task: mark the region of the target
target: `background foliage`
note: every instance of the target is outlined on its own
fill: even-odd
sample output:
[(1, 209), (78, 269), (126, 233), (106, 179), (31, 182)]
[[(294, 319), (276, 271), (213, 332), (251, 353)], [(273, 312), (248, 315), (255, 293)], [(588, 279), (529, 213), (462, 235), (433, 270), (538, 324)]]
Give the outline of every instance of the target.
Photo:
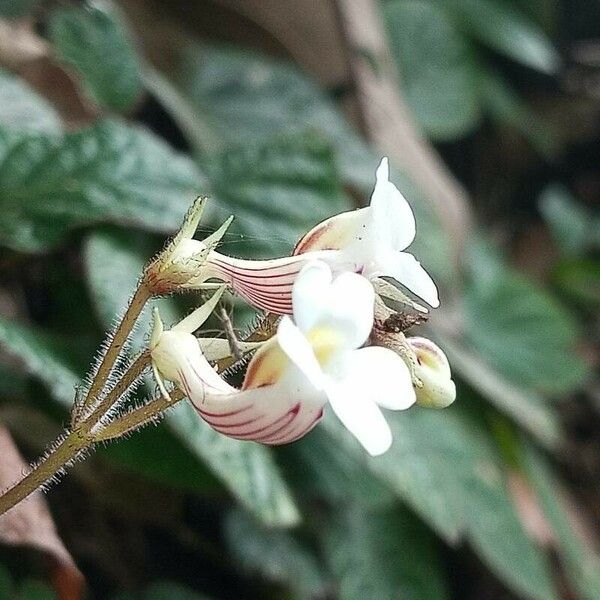
[[(597, 380), (600, 291), (599, 217), (594, 211), (600, 187), (593, 149), (599, 143), (598, 32), (600, 4), (551, 0), (384, 0), (378, 4), (411, 118), (470, 192), (469, 209), (477, 223), (455, 262), (456, 243), (434, 203), (406, 171), (393, 176), (414, 206), (418, 222), (418, 256), (440, 283), (443, 307), (425, 334), (436, 339), (448, 354), (459, 389), (457, 403), (441, 413), (418, 408), (389, 416), (396, 441), (388, 454), (373, 460), (331, 418), (300, 442), (277, 450), (228, 439), (213, 432), (182, 404), (158, 425), (100, 450), (47, 495), (57, 529), (83, 573), (90, 597), (118, 599), (272, 598), (411, 599), (484, 598), (600, 598), (600, 573), (594, 538), (600, 518), (600, 424)], [(208, 227), (235, 213), (223, 250), (237, 256), (260, 257), (289, 253), (300, 235), (321, 219), (366, 202), (379, 152), (365, 136), (350, 79), (338, 81), (329, 57), (317, 42), (324, 26), (288, 2), (266, 9), (255, 2), (172, 2), (125, 0), (119, 4), (4, 0), (0, 5), (0, 416), (26, 457), (34, 459), (61, 430), (77, 384), (108, 328), (125, 305), (143, 265), (174, 231), (195, 195), (211, 195)], [(40, 549), (0, 545), (0, 598), (66, 598)], [(161, 313), (172, 323), (190, 307), (186, 301), (161, 298)], [(292, 25), (304, 20), (308, 41), (276, 23), (283, 4)], [(235, 325), (244, 330), (255, 315), (232, 303)], [(133, 340), (136, 347), (144, 346), (149, 318), (146, 312)]]

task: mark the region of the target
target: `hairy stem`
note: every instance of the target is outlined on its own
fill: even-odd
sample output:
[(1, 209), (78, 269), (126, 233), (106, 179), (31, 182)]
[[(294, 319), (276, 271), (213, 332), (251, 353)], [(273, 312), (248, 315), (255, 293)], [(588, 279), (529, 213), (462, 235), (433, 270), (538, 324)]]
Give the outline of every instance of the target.
[(53, 450), (35, 467), (23, 478), (3, 493), (0, 497), (0, 516), (6, 512), (50, 480), (66, 465), (75, 458), (83, 450), (91, 445), (92, 441), (85, 432), (78, 429), (69, 434), (57, 444)]
[(91, 431), (92, 429), (122, 396), (130, 387), (150, 364), (150, 352), (146, 350), (138, 356), (119, 380), (106, 396), (94, 408), (92, 414), (84, 419), (82, 424), (86, 431)]
[(80, 415), (82, 410), (89, 407), (93, 407), (99, 394), (103, 389), (115, 363), (118, 358), (133, 327), (148, 300), (153, 296), (143, 279), (131, 299), (127, 309), (115, 331), (110, 343), (100, 362), (87, 393), (76, 413)]
[(142, 406), (134, 409), (110, 423), (94, 436), (96, 441), (108, 441), (122, 436), (135, 430), (151, 421), (185, 398), (184, 392), (177, 389), (170, 393), (170, 399), (167, 399), (162, 396), (157, 397)]

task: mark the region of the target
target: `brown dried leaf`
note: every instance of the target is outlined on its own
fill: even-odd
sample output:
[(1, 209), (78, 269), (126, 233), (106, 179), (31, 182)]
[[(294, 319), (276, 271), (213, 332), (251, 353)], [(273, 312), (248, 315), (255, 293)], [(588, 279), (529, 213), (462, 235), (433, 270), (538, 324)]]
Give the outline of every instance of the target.
[[(39, 491), (0, 517), (0, 542), (7, 544), (32, 547), (39, 550), (48, 556), (51, 572), (50, 576), (52, 584), (60, 600), (77, 600), (82, 598), (84, 583), (83, 576), (59, 537), (49, 510), (41, 492)], [(15, 445), (9, 432), (4, 426), (0, 425), (0, 489), (4, 489), (15, 481), (28, 469)]]

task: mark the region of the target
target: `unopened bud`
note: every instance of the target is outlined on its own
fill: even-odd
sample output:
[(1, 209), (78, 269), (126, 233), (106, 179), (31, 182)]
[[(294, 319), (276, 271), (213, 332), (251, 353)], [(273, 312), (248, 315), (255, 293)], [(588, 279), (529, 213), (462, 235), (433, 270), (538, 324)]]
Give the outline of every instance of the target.
[(451, 378), (451, 372), (448, 360), (442, 350), (430, 340), (422, 337), (413, 337), (406, 340), (416, 356), (416, 364), (413, 364), (414, 373), (423, 385), (415, 386), (418, 405), (431, 408), (444, 408), (453, 403), (456, 398), (456, 387)]
[(209, 272), (203, 269), (210, 253), (217, 245), (225, 233), (232, 220), (232, 216), (216, 231), (201, 242), (192, 238), (198, 226), (206, 198), (198, 198), (187, 213), (181, 229), (167, 246), (148, 266), (145, 274), (146, 282), (151, 291), (156, 295), (171, 293), (191, 288), (198, 288), (209, 276)]

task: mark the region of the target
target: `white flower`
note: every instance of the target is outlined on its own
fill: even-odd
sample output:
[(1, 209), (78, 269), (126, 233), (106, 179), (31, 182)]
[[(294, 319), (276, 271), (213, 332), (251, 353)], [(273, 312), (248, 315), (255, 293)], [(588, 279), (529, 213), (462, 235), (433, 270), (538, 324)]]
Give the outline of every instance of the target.
[(383, 158), (376, 172), (376, 183), (369, 207), (331, 217), (314, 228), (299, 241), (294, 251), (296, 255), (318, 251), (338, 251), (324, 258), (336, 272), (346, 270), (357, 272), (370, 279), (385, 276), (391, 277), (406, 287), (433, 307), (439, 306), (438, 292), (434, 282), (413, 255), (404, 251), (414, 240), (416, 233), (416, 225), (413, 213), (406, 199), (389, 179), (388, 158)]
[[(292, 287), (299, 272), (308, 261), (319, 260), (328, 263), (334, 274), (349, 272), (357, 273), (375, 283), (381, 282), (378, 277), (388, 276), (405, 286), (433, 307), (439, 306), (437, 289), (431, 278), (412, 254), (403, 251), (414, 241), (416, 229), (414, 216), (408, 203), (389, 178), (388, 160), (384, 158), (377, 170), (375, 187), (369, 207), (336, 215), (317, 225), (300, 240), (291, 256), (267, 260), (247, 260), (230, 257), (213, 250), (229, 224), (229, 220), (214, 234), (202, 242), (191, 239), (189, 225), (172, 251), (166, 272), (170, 279), (161, 271), (158, 280), (167, 290), (171, 280), (178, 282), (181, 288), (203, 288), (207, 280), (216, 279), (226, 282), (235, 292), (255, 307), (277, 314), (292, 314)], [(199, 213), (187, 222), (197, 224)], [(155, 266), (150, 272), (153, 277), (158, 270)]]
[(353, 273), (343, 273), (334, 279), (330, 267), (322, 262), (312, 262), (304, 267), (293, 288), (293, 322), (288, 316), (282, 319), (276, 336), (259, 349), (249, 364), (242, 391), (231, 387), (217, 375), (205, 358), (195, 337), (181, 327), (165, 332), (159, 327), (152, 337), (151, 350), (154, 367), (160, 382), (163, 377), (172, 381), (186, 393), (202, 417), (216, 430), (231, 437), (275, 445), (292, 442), (306, 434), (321, 418), (324, 405), (329, 403), (338, 417), (372, 455), (381, 454), (389, 448), (392, 440), (390, 429), (379, 407), (397, 410), (409, 408), (416, 400), (409, 370), (403, 360), (392, 351), (378, 347), (360, 348), (368, 338), (373, 324), (374, 290), (365, 278)]

